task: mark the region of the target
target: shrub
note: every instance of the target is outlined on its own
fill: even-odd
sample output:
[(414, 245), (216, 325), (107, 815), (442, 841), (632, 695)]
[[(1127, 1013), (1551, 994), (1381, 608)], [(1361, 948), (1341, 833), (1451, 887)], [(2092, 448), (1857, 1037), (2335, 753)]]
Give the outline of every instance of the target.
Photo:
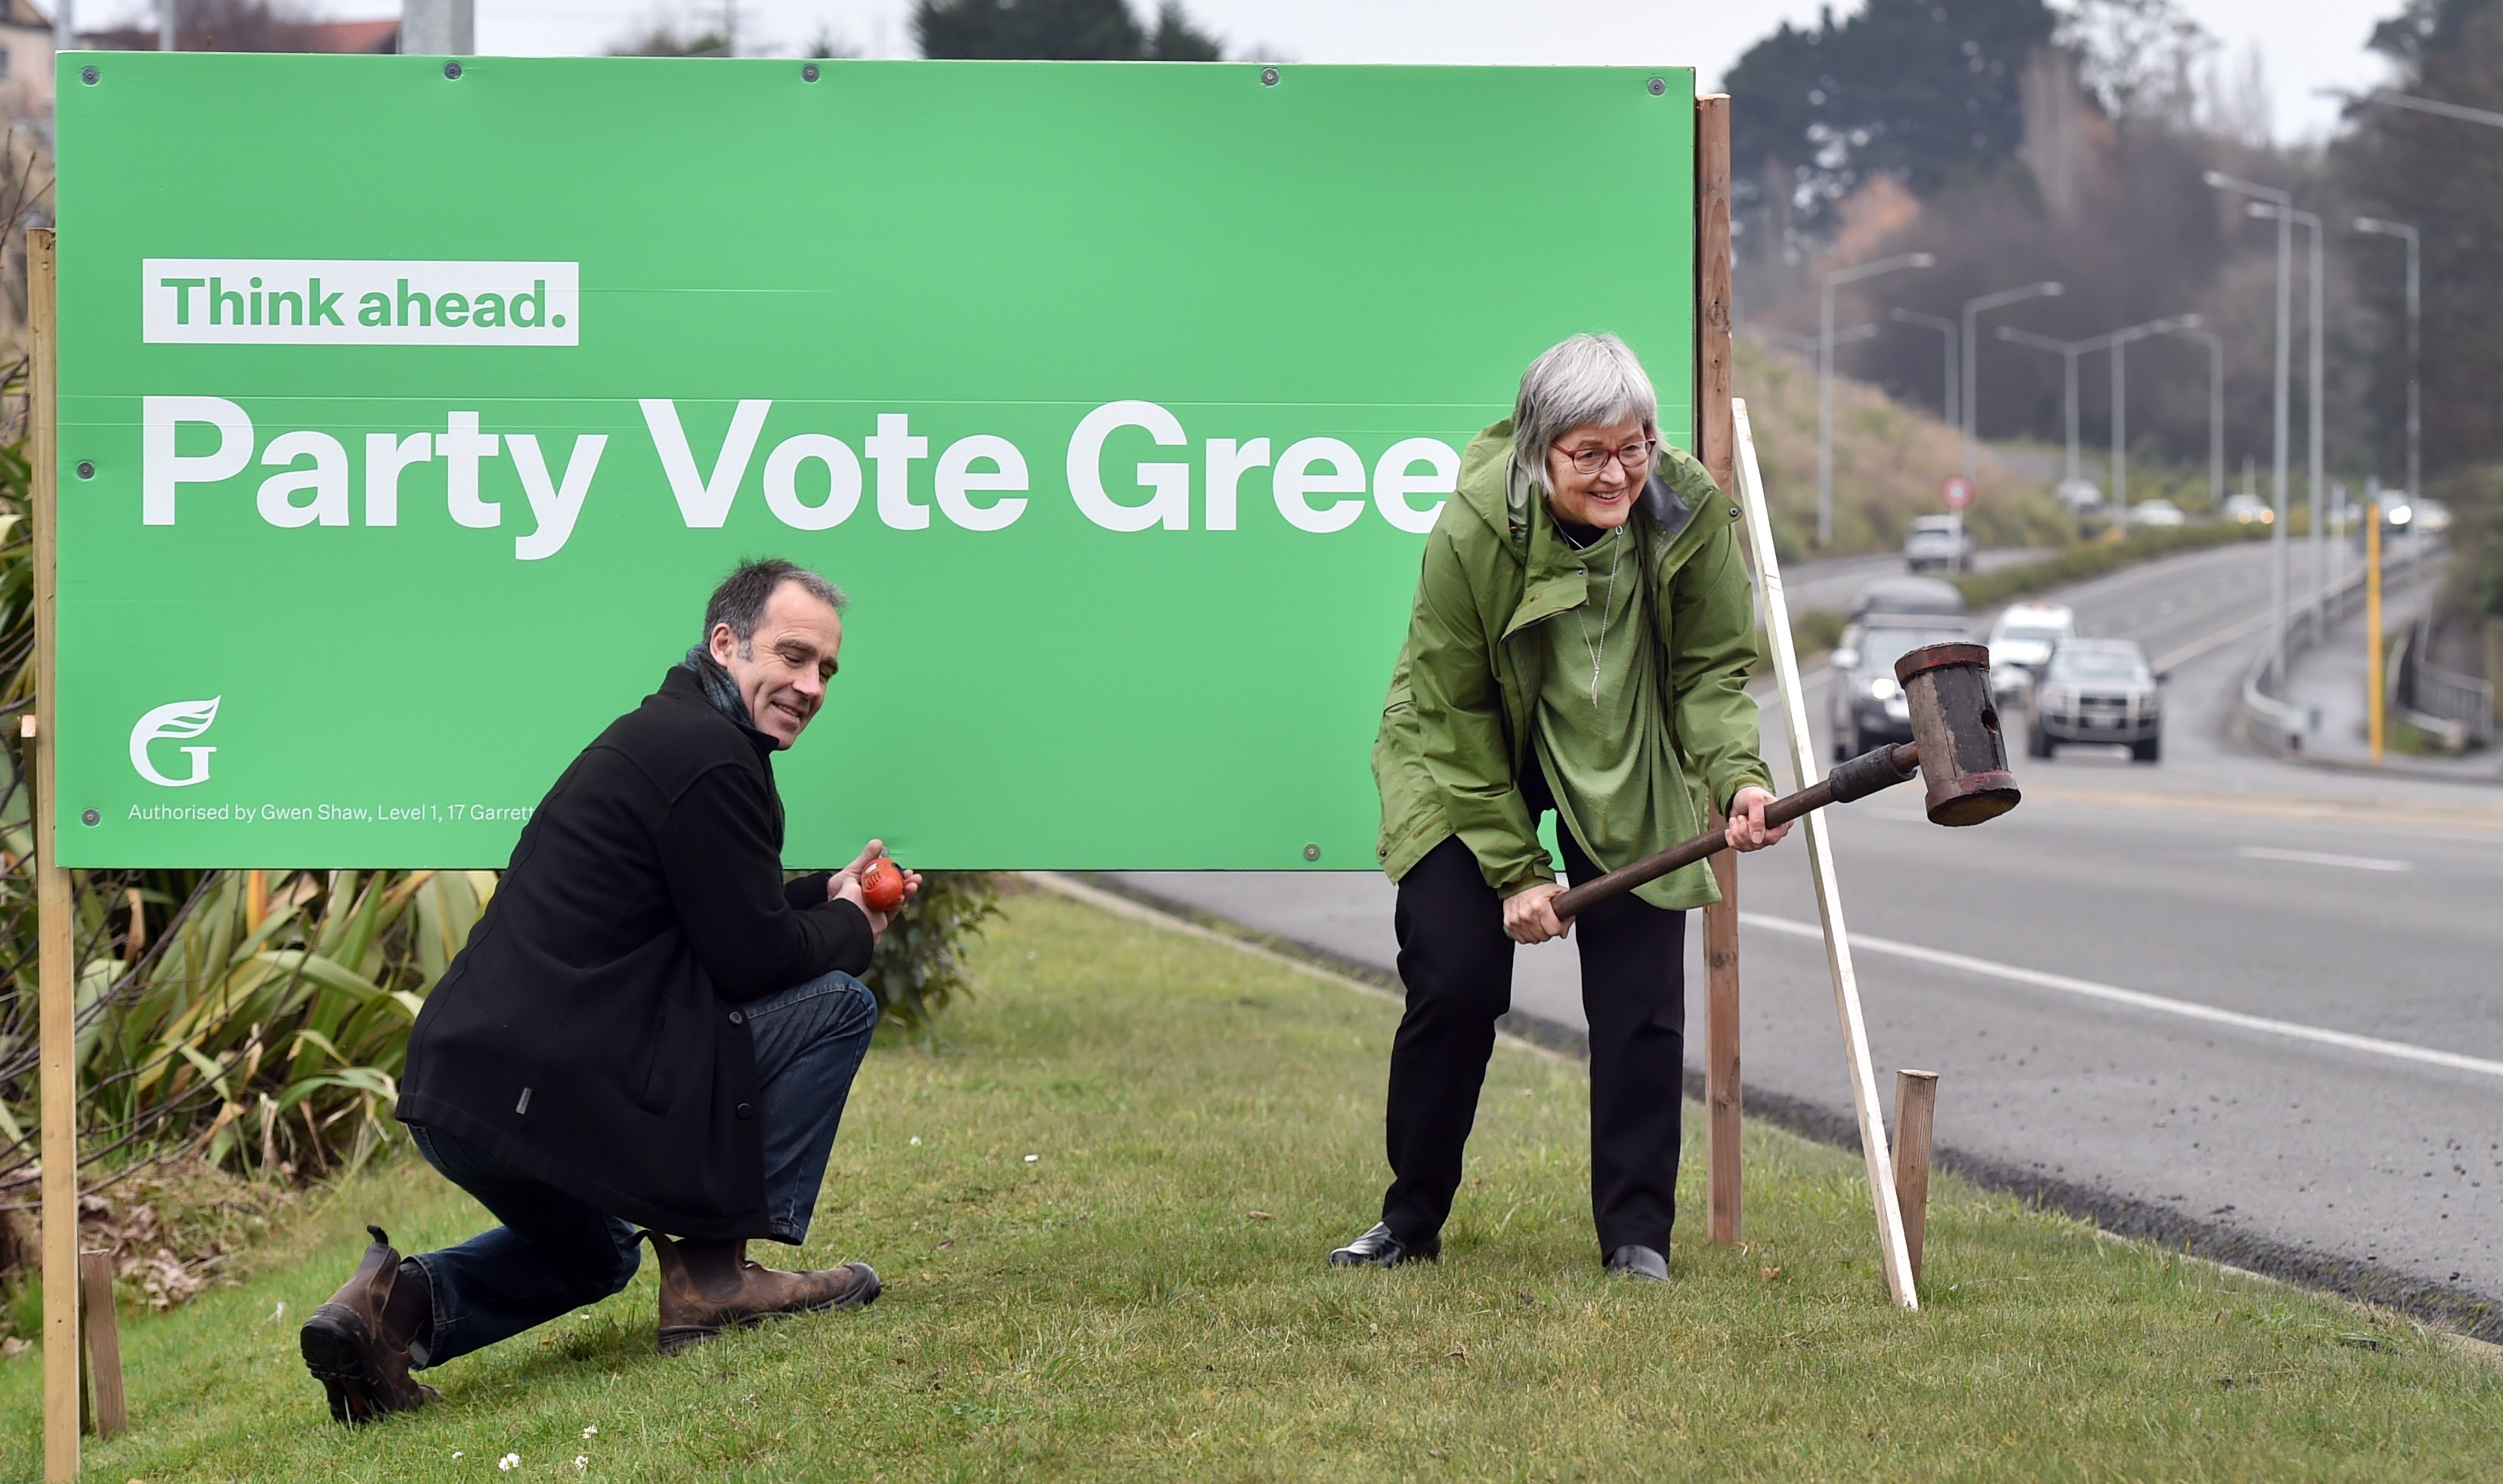
[(970, 995), (974, 988), (963, 956), (969, 941), (999, 909), (995, 879), (986, 872), (933, 872), (924, 877), (920, 892), (906, 903), (881, 938), (864, 981), (876, 996), (885, 1019), (926, 1038), (932, 1033), (936, 1017), (959, 995)]

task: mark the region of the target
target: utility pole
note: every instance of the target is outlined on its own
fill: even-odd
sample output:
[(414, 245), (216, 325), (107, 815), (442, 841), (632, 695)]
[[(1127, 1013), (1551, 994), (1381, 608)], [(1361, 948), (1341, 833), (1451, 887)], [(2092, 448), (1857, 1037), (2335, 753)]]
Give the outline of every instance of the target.
[(159, 0), (159, 50), (163, 51), (178, 51), (177, 17), (178, 0)]
[(2246, 206), (2247, 216), (2268, 220), (2282, 214), (2310, 233), (2308, 284), (2309, 356), (2307, 391), (2308, 489), (2314, 586), (2312, 624), (2315, 640), (2325, 633), (2326, 553), (2323, 501), (2325, 480), (2323, 451), (2323, 222), (2316, 214), (2253, 201)]
[(2047, 281), (1981, 296), (1965, 302), (1962, 307), (1961, 325), (1963, 394), (1961, 400), (1962, 472), (1969, 481), (1973, 478), (1973, 445), (1977, 436), (1976, 320), (1980, 313), (2037, 297), (2057, 297), (2065, 291), (2061, 282)]
[(74, 17), (74, 0), (56, 0), (54, 24), (55, 52), (77, 50), (77, 35)]
[(474, 0), (403, 0), (399, 51), (404, 54), (430, 55), (470, 55), (475, 53)]
[(1834, 346), (1834, 289), (1840, 285), (1908, 268), (1928, 268), (1936, 262), (1929, 253), (1913, 253), (1846, 267), (1827, 274), (1820, 284), (1819, 388), (1819, 456), (1817, 546), (1829, 548), (1833, 540), (1833, 353)]
[(1995, 332), (1999, 339), (2057, 354), (2063, 357), (2063, 394), (2066, 427), (2066, 455), (2064, 483), (2074, 484), (2081, 480), (2079, 442), (2077, 357), (2095, 347), (2092, 341), (2063, 341), (2002, 325)]
[(1942, 394), (1942, 422), (1961, 427), (1958, 399), (1957, 344), (1958, 325), (1954, 320), (1899, 307), (1890, 311), (1890, 318), (1897, 321), (1928, 327), (1941, 333), (1944, 350), (1944, 375)]
[(2407, 481), (2410, 499), (2421, 498), (2420, 437), (2420, 358), (2419, 234), (2415, 226), (2386, 219), (2358, 217), (2353, 225), (2358, 232), (2400, 237), (2407, 247), (2406, 297), (2408, 331), (2407, 439)]
[(2209, 429), (2210, 435), (2210, 466), (2209, 490), (2212, 503), (2220, 508), (2224, 497), (2224, 458), (2222, 425), (2223, 388), (2223, 355), (2221, 338), (2213, 332), (2194, 325), (2184, 325), (2166, 332), (2203, 344), (2209, 352), (2210, 367)]
[[(2290, 291), (2292, 218), (2279, 216), (2273, 402), (2273, 495), (2274, 507), (2272, 610), (2275, 636), (2271, 642), (2269, 675), (2281, 688), (2283, 680), (2288, 563), (2287, 527), (2289, 523), (2287, 475), (2291, 310)], [(2236, 179), (2214, 170), (2205, 174), (2205, 183), (2214, 188), (2290, 208), (2290, 196), (2283, 190)]]
[(2111, 448), (2115, 531), (2125, 536), (2128, 523), (2125, 368), (2125, 349), (2132, 341), (2198, 326), (2203, 322), (2197, 314), (2185, 314), (2128, 326), (2099, 338), (2109, 343), (2111, 356)]

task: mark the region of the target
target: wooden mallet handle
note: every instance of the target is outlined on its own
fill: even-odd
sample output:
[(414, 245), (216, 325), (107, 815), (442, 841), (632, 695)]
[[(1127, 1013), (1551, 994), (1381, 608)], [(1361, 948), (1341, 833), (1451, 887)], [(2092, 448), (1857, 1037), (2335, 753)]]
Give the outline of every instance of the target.
[[(1767, 804), (1765, 814), (1766, 826), (1779, 826), (1833, 803), (1849, 802), (1912, 779), (1920, 769), (1917, 743), (1883, 746), (1837, 765), (1826, 778), (1807, 788)], [(1716, 828), (1562, 893), (1553, 899), (1552, 908), (1560, 920), (1574, 917), (1590, 907), (1728, 848), (1726, 832)]]

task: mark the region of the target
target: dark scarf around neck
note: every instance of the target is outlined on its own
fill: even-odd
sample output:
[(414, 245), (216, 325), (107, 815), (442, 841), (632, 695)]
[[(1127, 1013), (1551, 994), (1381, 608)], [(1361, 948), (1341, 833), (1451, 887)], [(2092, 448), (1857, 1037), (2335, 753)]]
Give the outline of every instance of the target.
[(735, 681), (726, 668), (712, 658), (706, 646), (699, 645), (689, 649), (681, 666), (692, 672), (709, 704), (724, 716), (745, 728), (756, 730), (753, 719), (738, 691)]

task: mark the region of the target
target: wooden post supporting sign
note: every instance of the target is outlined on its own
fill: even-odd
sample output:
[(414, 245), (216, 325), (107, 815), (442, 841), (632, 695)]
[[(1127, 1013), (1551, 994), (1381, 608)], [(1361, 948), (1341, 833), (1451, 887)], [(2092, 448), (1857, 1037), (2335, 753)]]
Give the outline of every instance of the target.
[(44, 1343), (44, 1412), (46, 1477), (56, 1482), (76, 1479), (80, 1459), (80, 1286), (78, 1233), (74, 988), (71, 890), (68, 874), (55, 860), (55, 675), (57, 535), (57, 340), (54, 232), (33, 228), (27, 232), (31, 341), (29, 424), (33, 539), (36, 691), (33, 809), (38, 906), (38, 972)]
[[(1723, 489), (1734, 489), (1735, 459), (1732, 416), (1732, 389), (1730, 98), (1726, 93), (1697, 97), (1696, 117), (1697, 282), (1696, 453)], [(1737, 864), (1734, 855), (1714, 856), (1710, 865), (1722, 899), (1702, 911), (1707, 978), (1705, 1076), (1708, 1231), (1712, 1241), (1729, 1244), (1741, 1238), (1741, 1199)]]

